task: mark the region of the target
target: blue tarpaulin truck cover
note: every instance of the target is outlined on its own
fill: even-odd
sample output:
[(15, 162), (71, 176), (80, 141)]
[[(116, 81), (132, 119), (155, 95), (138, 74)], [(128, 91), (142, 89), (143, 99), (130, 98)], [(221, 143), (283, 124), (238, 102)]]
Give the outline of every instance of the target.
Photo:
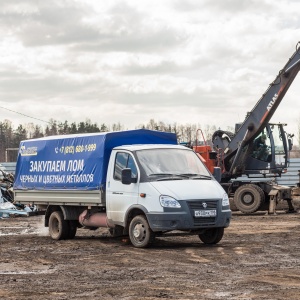
[(123, 145), (142, 144), (177, 144), (176, 134), (170, 133), (141, 129), (137, 130), (121, 131), (116, 132), (94, 133), (69, 135), (53, 136), (43, 138), (21, 141), (18, 155), (15, 178), (14, 190), (27, 189), (47, 190), (56, 189), (81, 190), (92, 190), (105, 188), (106, 176), (110, 153), (114, 147)]

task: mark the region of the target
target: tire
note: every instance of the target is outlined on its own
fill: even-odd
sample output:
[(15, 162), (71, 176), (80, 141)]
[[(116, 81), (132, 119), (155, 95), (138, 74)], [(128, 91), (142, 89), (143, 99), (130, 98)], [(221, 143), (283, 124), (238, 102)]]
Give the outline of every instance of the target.
[(60, 211), (55, 211), (51, 213), (49, 220), (49, 233), (52, 239), (56, 240), (60, 240), (67, 239), (70, 232), (70, 226), (68, 221), (64, 220), (63, 213)]
[(155, 236), (148, 223), (144, 215), (138, 215), (131, 220), (129, 227), (129, 237), (131, 242), (134, 247), (141, 248), (145, 248), (149, 246), (153, 241)]
[(252, 185), (259, 191), (261, 198), (261, 203), (260, 207), (262, 207), (265, 202), (265, 194), (262, 188), (261, 188), (257, 185)]
[(223, 238), (224, 232), (224, 228), (212, 228), (205, 230), (204, 233), (198, 235), (201, 241), (205, 244), (217, 244)]
[(253, 213), (257, 211), (263, 202), (264, 200), (264, 194), (260, 187), (257, 186), (253, 184), (246, 184), (241, 186), (236, 190), (236, 191), (234, 195), (234, 203), (238, 210), (244, 213)]
[(68, 220), (69, 226), (69, 231), (67, 235), (68, 240), (69, 239), (73, 239), (75, 237), (77, 230), (77, 221), (71, 220), (69, 222)]
[(238, 210), (233, 200), (233, 198), (229, 198), (230, 206), (231, 211), (238, 211)]

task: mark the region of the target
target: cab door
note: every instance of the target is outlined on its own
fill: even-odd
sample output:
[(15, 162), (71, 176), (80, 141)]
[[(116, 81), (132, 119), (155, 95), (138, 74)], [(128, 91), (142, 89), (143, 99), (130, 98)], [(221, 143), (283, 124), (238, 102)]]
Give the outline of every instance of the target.
[[(123, 225), (125, 221), (125, 214), (129, 207), (133, 205), (138, 203), (139, 193), (139, 181), (138, 170), (137, 165), (134, 158), (130, 152), (122, 151), (118, 151), (115, 155), (114, 166), (109, 177), (107, 179), (107, 189), (106, 194), (107, 210), (107, 214), (108, 218), (116, 223), (116, 224)], [(132, 183), (128, 185), (122, 184), (121, 179), (121, 173), (124, 168), (130, 168), (132, 171), (132, 177), (137, 179), (136, 183)]]

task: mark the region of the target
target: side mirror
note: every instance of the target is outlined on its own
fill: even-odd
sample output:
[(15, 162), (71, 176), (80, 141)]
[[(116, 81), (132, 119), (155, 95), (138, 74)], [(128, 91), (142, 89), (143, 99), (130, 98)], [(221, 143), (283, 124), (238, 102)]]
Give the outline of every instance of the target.
[(216, 180), (220, 183), (221, 181), (222, 176), (221, 169), (220, 167), (214, 167), (213, 175)]
[(293, 143), (292, 138), (291, 140), (289, 137), (288, 142), (289, 151), (291, 151), (293, 146)]
[(132, 172), (130, 168), (126, 168), (122, 170), (121, 175), (121, 180), (122, 184), (129, 185), (132, 183), (136, 183), (137, 181), (137, 179), (136, 178), (132, 178)]

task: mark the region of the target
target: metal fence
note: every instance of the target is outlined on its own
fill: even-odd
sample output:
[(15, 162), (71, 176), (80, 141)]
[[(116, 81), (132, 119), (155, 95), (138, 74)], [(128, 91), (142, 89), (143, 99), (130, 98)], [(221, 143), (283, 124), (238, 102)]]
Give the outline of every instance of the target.
[(5, 172), (9, 173), (11, 173), (15, 174), (16, 164), (16, 162), (1, 162), (0, 164), (1, 170), (2, 168)]
[(268, 177), (264, 178), (260, 177), (253, 177), (249, 178), (245, 175), (236, 179), (233, 180), (236, 181), (234, 180), (238, 181), (241, 180), (245, 182), (258, 181), (262, 182), (266, 181), (275, 181), (277, 184), (282, 185), (294, 187), (295, 185), (296, 187), (299, 182), (299, 178), (300, 162), (300, 158), (290, 158), (290, 163), (287, 169), (287, 173), (282, 173), (281, 177)]
[(292, 186), (296, 186), (299, 181), (300, 162), (300, 158), (291, 158), (290, 160), (290, 164), (287, 170), (287, 173), (282, 174), (282, 176), (277, 178), (276, 177), (276, 182), (281, 185)]

